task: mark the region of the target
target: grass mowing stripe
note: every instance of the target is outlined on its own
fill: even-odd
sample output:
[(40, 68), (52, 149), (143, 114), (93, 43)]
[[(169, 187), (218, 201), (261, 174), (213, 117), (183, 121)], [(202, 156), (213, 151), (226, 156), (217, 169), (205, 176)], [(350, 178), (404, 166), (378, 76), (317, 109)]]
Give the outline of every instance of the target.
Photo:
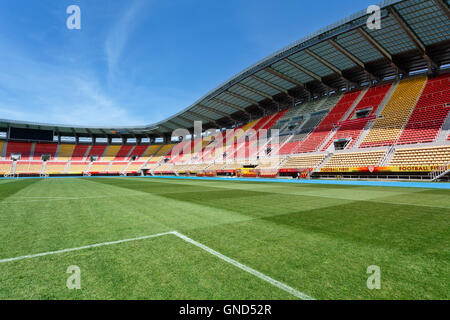
[(175, 231), (173, 234), (185, 241), (194, 245), (202, 249), (226, 262), (235, 266), (261, 279), (282, 290), (287, 292), (296, 297), (303, 300), (314, 300), (313, 298), (291, 287), (268, 276), (258, 271), (240, 263), (200, 243), (186, 236)]

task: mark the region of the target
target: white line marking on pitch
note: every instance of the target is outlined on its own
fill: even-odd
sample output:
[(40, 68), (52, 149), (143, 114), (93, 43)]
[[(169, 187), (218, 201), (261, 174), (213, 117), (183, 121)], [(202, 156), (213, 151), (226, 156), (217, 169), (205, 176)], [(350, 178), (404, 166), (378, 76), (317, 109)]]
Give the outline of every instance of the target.
[(1, 258), (0, 263), (3, 263), (51, 255), (76, 251), (87, 249), (135, 241), (159, 237), (172, 234), (186, 242), (191, 244), (205, 251), (230, 264), (246, 272), (251, 274), (268, 283), (302, 300), (313, 300), (315, 299), (289, 286), (266, 275), (218, 252), (176, 231), (171, 231), (169, 232), (161, 233), (140, 237), (121, 240), (88, 245), (80, 247), (47, 252), (22, 256), (12, 258), (2, 259)]
[(223, 260), (228, 263), (233, 265), (277, 287), (282, 290), (291, 294), (303, 300), (314, 300), (313, 298), (291, 287), (268, 276), (258, 271), (240, 263), (200, 243), (175, 231), (174, 230), (173, 234), (185, 241), (194, 245)]
[(136, 238), (120, 240), (89, 245), (79, 247), (48, 252), (28, 255), (11, 258), (4, 259), (0, 260), (0, 263), (10, 262), (19, 260), (28, 259), (45, 256), (69, 252), (82, 250), (92, 248), (99, 247), (128, 242), (147, 239), (158, 237), (170, 234), (173, 234), (173, 232), (168, 232), (166, 233), (162, 233), (146, 236)]

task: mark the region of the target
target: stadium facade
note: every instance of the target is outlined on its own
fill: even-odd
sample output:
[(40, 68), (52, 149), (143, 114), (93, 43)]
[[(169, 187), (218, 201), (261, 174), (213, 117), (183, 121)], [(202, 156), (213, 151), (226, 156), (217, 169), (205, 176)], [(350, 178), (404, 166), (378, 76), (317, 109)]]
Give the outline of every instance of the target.
[[(4, 132), (0, 144), (0, 174), (26, 176), (73, 175), (133, 175), (138, 174), (159, 175), (235, 175), (269, 177), (281, 176), (331, 178), (339, 177), (442, 180), (449, 178), (450, 166), (450, 30), (449, 0), (392, 0), (381, 3), (381, 29), (367, 27), (368, 13), (364, 10), (296, 42), (248, 68), (204, 96), (187, 108), (167, 119), (151, 125), (131, 128), (122, 127), (108, 128), (67, 126), (6, 120), (0, 120), (0, 131)], [(194, 134), (195, 121), (201, 121), (203, 130), (209, 130), (207, 134), (197, 134), (177, 143), (171, 141), (175, 130), (184, 129)]]

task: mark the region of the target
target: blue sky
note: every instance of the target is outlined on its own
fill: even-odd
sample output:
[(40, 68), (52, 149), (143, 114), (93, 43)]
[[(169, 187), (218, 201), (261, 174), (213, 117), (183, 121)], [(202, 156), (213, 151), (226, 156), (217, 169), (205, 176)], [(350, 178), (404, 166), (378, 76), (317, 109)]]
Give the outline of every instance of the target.
[[(252, 64), (291, 43), (315, 31), (376, 3), (372, 0), (309, 1), (277, 0), (68, 0), (16, 0), (0, 2), (0, 118), (61, 124), (110, 126), (143, 125), (158, 122), (187, 107), (208, 92)], [(73, 3), (81, 7), (81, 30), (68, 30), (66, 8)]]

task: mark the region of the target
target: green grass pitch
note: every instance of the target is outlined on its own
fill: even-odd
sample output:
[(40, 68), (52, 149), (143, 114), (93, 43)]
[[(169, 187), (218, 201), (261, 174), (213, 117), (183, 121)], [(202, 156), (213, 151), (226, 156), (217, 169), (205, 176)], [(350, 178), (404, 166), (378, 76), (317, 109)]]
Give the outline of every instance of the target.
[[(69, 178), (57, 179), (0, 180), (0, 260), (22, 256), (168, 232), (175, 230), (216, 251), (316, 299), (450, 299), (450, 191), (428, 189), (246, 182), (185, 180), (148, 178)], [(173, 235), (154, 238), (0, 263), (0, 299), (298, 299), (287, 292)], [(77, 265), (81, 271), (81, 290), (70, 290), (66, 287), (67, 267)], [(371, 265), (379, 266), (381, 271), (381, 289), (367, 289), (367, 268)]]

